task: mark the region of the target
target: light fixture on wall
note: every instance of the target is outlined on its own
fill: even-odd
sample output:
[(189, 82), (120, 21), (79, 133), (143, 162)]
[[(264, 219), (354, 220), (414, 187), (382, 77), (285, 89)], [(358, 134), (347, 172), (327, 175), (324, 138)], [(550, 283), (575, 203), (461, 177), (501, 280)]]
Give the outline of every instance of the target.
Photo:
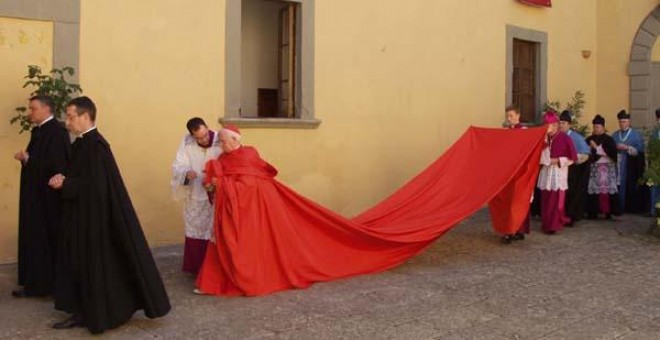
[(586, 59), (590, 58), (592, 52), (589, 50), (583, 50), (582, 49), (581, 54), (584, 59)]

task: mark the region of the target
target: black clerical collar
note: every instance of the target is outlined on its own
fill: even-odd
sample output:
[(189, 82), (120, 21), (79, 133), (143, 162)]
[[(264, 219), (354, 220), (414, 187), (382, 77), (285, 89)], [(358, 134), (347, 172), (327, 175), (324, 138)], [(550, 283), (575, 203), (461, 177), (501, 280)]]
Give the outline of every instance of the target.
[(54, 117), (52, 114), (51, 116), (46, 119), (37, 125), (40, 127), (41, 127), (45, 124), (55, 118)]
[(84, 137), (84, 135), (91, 131), (95, 130), (98, 127), (94, 126), (84, 132), (82, 132), (79, 136), (80, 138)]

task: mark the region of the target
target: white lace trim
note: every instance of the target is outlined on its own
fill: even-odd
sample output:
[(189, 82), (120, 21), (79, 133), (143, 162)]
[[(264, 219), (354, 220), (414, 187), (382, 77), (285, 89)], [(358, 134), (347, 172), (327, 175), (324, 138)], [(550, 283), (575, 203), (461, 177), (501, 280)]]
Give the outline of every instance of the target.
[[(219, 144), (218, 133), (215, 133), (213, 142), (211, 147), (207, 148), (203, 148), (199, 146), (192, 136), (186, 135), (183, 139), (180, 145), (174, 162), (173, 161), (172, 170), (173, 174), (171, 182), (174, 200), (193, 201), (205, 201), (208, 199), (207, 194), (202, 184), (205, 166), (208, 161), (213, 159), (217, 159), (222, 152)], [(194, 170), (197, 174), (197, 178), (193, 180), (187, 185), (183, 185), (186, 175), (186, 171)]]
[(540, 162), (542, 166), (537, 183), (537, 187), (541, 190), (551, 191), (564, 190), (568, 190), (568, 166), (572, 163), (568, 158), (561, 157), (560, 160), (561, 167), (556, 165), (551, 165), (550, 146), (547, 146), (542, 152)]
[(188, 201), (185, 206), (184, 209), (185, 236), (189, 238), (207, 240), (211, 239), (213, 231), (213, 225), (214, 207), (207, 201)]
[(616, 166), (612, 163), (596, 163), (591, 165), (589, 182), (588, 183), (588, 194), (615, 194), (618, 192), (617, 183), (618, 179)]
[(554, 165), (546, 166), (548, 165), (543, 165), (540, 172), (538, 181), (536, 186), (541, 190), (551, 191), (564, 190), (568, 190), (568, 166), (561, 167)]

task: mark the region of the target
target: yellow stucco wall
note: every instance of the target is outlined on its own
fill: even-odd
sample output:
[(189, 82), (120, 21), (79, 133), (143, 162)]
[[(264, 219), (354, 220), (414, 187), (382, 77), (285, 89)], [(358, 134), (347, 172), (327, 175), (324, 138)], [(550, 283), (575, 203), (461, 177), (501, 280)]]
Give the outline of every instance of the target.
[[(592, 51), (596, 49), (596, 19), (595, 14), (597, 1), (581, 0), (583, 1), (553, 1), (553, 7), (542, 11), (526, 6), (522, 6), (514, 1), (507, 2), (511, 8), (505, 16), (507, 22), (519, 26), (540, 30), (548, 33), (548, 101), (559, 101), (564, 105), (579, 90), (584, 91), (586, 104), (584, 110), (585, 114), (592, 112), (595, 108), (597, 94), (596, 89), (596, 58), (593, 54), (586, 60), (582, 55), (583, 50)], [(501, 7), (501, 2), (495, 1), (492, 7)]]
[[(243, 129), (246, 144), (255, 145), (266, 159), (280, 169), (279, 179), (306, 196), (348, 217), (374, 204), (407, 181), (442, 153), (469, 125), (501, 126), (505, 101), (506, 24), (548, 32), (548, 99), (566, 101), (578, 88), (586, 93), (587, 113), (627, 105), (626, 57), (638, 25), (651, 9), (651, 0), (619, 1), (609, 0), (555, 1), (551, 9), (529, 7), (514, 1), (475, 0), (469, 6), (462, 0), (426, 1), (315, 1), (315, 114), (323, 121), (318, 129)], [(111, 143), (147, 235), (152, 245), (182, 241), (181, 209), (170, 199), (169, 181), (171, 160), (190, 116), (198, 115), (213, 123), (224, 111), (224, 68), (233, 66), (224, 64), (224, 1), (200, 0), (193, 6), (177, 0), (99, 0), (82, 2), (81, 29), (80, 80), (86, 94), (95, 99), (99, 108), (99, 128)], [(602, 57), (620, 66), (605, 71), (596, 67), (608, 68)], [(581, 50), (594, 51), (589, 59), (582, 58)], [(624, 27), (621, 34), (616, 27), (620, 21)], [(611, 28), (600, 23), (607, 18)], [(606, 35), (616, 34), (611, 42)], [(608, 75), (611, 83), (601, 80)]]
[(96, 102), (98, 109), (97, 123), (99, 130), (110, 142), (146, 234), (152, 245), (183, 241), (183, 233), (180, 208), (172, 201), (169, 186), (172, 162), (178, 145), (186, 132), (185, 123), (189, 117), (198, 116), (213, 124), (223, 107), (223, 64), (224, 26), (223, 22), (224, 2), (215, 0), (197, 1), (193, 7), (187, 2), (171, 0), (127, 1), (81, 1), (80, 81), (86, 94)]
[[(505, 95), (506, 23), (547, 32), (549, 36), (548, 97), (566, 100), (579, 88), (591, 95), (595, 90), (595, 61), (582, 59), (580, 51), (595, 45), (595, 8), (595, 1), (559, 2), (553, 9), (541, 9), (522, 5), (515, 2), (478, 1), (467, 7), (464, 1), (389, 2), (336, 0), (316, 3), (316, 114), (324, 122), (317, 131), (307, 132), (249, 131), (267, 156), (278, 161), (284, 181), (343, 214), (350, 215), (361, 211), (390, 193), (432, 161), (470, 125), (498, 126), (502, 123)], [(304, 155), (298, 163), (292, 149), (298, 150)], [(560, 19), (574, 24), (558, 25)], [(296, 142), (305, 138), (304, 146)]]
[(641, 0), (629, 1), (607, 0), (598, 0), (597, 14), (598, 18), (597, 24), (598, 30), (598, 49), (596, 53), (598, 65), (597, 77), (598, 87), (597, 111), (606, 118), (607, 128), (612, 131), (617, 129), (616, 120), (616, 113), (621, 109), (629, 110), (629, 80), (627, 70), (630, 59), (630, 54), (634, 38), (642, 22), (659, 3), (659, 0)]
[(27, 73), (27, 65), (32, 64), (40, 66), (47, 71), (52, 68), (53, 34), (53, 24), (49, 22), (4, 18), (0, 17), (0, 148), (0, 204), (0, 263), (16, 261), (18, 206), (20, 164), (12, 158), (14, 153), (25, 148), (29, 138), (29, 133), (18, 135), (18, 125), (10, 125), (8, 120), (15, 115), (15, 108), (21, 106), (27, 106), (27, 99), (32, 90), (22, 88), (25, 81), (24, 77)]

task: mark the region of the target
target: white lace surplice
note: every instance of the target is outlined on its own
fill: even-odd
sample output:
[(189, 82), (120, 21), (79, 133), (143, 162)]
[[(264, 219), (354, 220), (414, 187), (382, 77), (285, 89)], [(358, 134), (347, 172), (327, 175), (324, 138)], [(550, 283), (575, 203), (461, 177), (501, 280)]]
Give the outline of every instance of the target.
[[(221, 152), (217, 131), (214, 135), (214, 139), (211, 147), (207, 148), (203, 148), (199, 146), (192, 136), (186, 135), (180, 145), (174, 162), (172, 167), (173, 175), (171, 183), (174, 199), (178, 201), (184, 201), (184, 214), (185, 233), (186, 237), (196, 239), (209, 240), (213, 232), (213, 205), (209, 202), (207, 193), (202, 184), (206, 162), (213, 159), (217, 159)], [(186, 173), (191, 170), (195, 171), (198, 174), (196, 179), (189, 181), (188, 185), (184, 185)]]
[(618, 185), (619, 181), (617, 167), (613, 160), (608, 157), (601, 144), (596, 147), (596, 154), (601, 157), (594, 163), (590, 164), (590, 176), (588, 186), (588, 194), (616, 194), (618, 191)]
[(541, 190), (551, 191), (564, 190), (562, 191), (568, 190), (568, 174), (569, 166), (573, 163), (569, 158), (563, 157), (559, 158), (560, 165), (551, 165), (550, 148), (549, 146), (542, 151), (540, 165), (541, 163), (541, 169), (537, 183), (537, 187)]

